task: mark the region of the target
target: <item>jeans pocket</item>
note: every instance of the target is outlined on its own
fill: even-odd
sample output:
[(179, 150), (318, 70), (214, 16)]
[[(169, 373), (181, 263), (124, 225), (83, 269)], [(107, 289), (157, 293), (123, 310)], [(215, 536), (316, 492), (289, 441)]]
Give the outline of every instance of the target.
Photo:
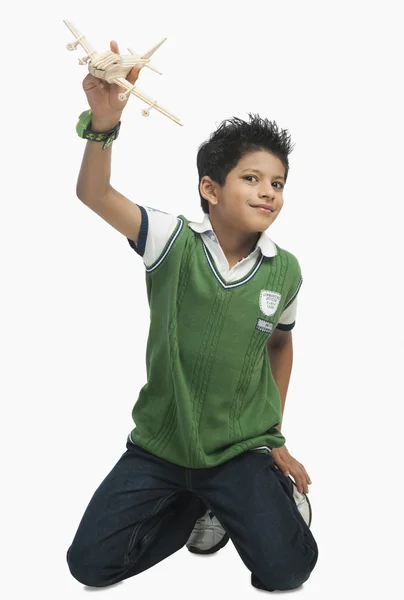
[(294, 500), (293, 493), (293, 481), (290, 476), (286, 476), (278, 467), (274, 463), (272, 467), (280, 483), (287, 494), (292, 500)]

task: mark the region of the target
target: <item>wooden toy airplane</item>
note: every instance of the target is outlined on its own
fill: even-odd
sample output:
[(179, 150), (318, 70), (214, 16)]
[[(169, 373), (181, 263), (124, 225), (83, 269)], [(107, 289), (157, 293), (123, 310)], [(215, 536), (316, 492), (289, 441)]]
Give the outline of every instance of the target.
[(168, 38), (165, 38), (148, 51), (147, 53), (141, 56), (128, 47), (130, 55), (118, 55), (109, 50), (101, 53), (97, 52), (86, 39), (70, 21), (64, 20), (64, 22), (75, 37), (75, 41), (67, 44), (67, 49), (71, 51), (76, 49), (79, 44), (82, 46), (87, 54), (83, 58), (79, 59), (79, 64), (84, 65), (88, 64), (88, 68), (91, 75), (104, 80), (111, 84), (115, 83), (126, 91), (118, 94), (119, 101), (126, 101), (130, 93), (132, 93), (150, 106), (146, 109), (142, 109), (141, 114), (148, 117), (152, 108), (158, 111), (178, 124), (182, 126), (183, 124), (180, 119), (161, 106), (157, 101), (150, 98), (143, 93), (133, 84), (132, 84), (125, 78), (135, 64), (142, 64), (159, 74), (163, 74), (150, 64), (150, 58), (154, 53), (164, 42)]

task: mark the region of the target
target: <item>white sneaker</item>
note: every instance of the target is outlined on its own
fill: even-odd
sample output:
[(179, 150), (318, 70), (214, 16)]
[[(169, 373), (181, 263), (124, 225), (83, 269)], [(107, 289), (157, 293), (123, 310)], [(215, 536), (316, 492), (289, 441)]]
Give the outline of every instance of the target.
[[(298, 492), (297, 486), (295, 482), (290, 475), (286, 477), (293, 485), (293, 497), (295, 501), (297, 507), (305, 522), (308, 527), (310, 527), (312, 519), (312, 511), (310, 503), (307, 494)], [(280, 467), (275, 466), (278, 471)]]
[(208, 509), (204, 515), (196, 521), (194, 528), (186, 544), (186, 546), (190, 552), (200, 554), (207, 554), (214, 553), (226, 545), (229, 540), (229, 536), (218, 520), (209, 509)]
[[(186, 546), (190, 552), (200, 554), (209, 554), (214, 553), (225, 546), (229, 540), (229, 536), (213, 513), (208, 509), (204, 515), (196, 521), (194, 528), (186, 544)], [(311, 524), (312, 516), (311, 506), (306, 494), (299, 492), (294, 481), (290, 478), (293, 484), (293, 496), (299, 511), (309, 528)]]
[(310, 503), (308, 497), (305, 493), (300, 493), (297, 488), (296, 483), (290, 478), (293, 484), (293, 496), (298, 509), (308, 527), (310, 527), (312, 519), (312, 512)]

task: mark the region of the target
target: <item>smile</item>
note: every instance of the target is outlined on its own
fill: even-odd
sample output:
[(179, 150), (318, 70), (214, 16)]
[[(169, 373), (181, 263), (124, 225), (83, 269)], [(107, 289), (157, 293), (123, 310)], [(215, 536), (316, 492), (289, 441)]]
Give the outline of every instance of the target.
[(268, 207), (269, 208), (258, 207), (254, 207), (252, 208), (257, 209), (263, 212), (268, 214), (272, 214), (273, 211)]

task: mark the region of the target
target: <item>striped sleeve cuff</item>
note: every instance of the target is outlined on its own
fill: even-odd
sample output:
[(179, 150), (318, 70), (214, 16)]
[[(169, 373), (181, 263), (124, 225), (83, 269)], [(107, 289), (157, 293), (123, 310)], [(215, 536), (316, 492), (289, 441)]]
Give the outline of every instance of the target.
[(148, 232), (149, 226), (149, 221), (147, 212), (144, 207), (138, 205), (142, 215), (142, 220), (137, 244), (131, 239), (127, 238), (129, 245), (134, 249), (136, 253), (143, 257), (145, 250)]
[(278, 323), (279, 324), (275, 327), (283, 331), (289, 331), (293, 329), (295, 325), (296, 322), (295, 321), (292, 323), (288, 324), (284, 324)]

